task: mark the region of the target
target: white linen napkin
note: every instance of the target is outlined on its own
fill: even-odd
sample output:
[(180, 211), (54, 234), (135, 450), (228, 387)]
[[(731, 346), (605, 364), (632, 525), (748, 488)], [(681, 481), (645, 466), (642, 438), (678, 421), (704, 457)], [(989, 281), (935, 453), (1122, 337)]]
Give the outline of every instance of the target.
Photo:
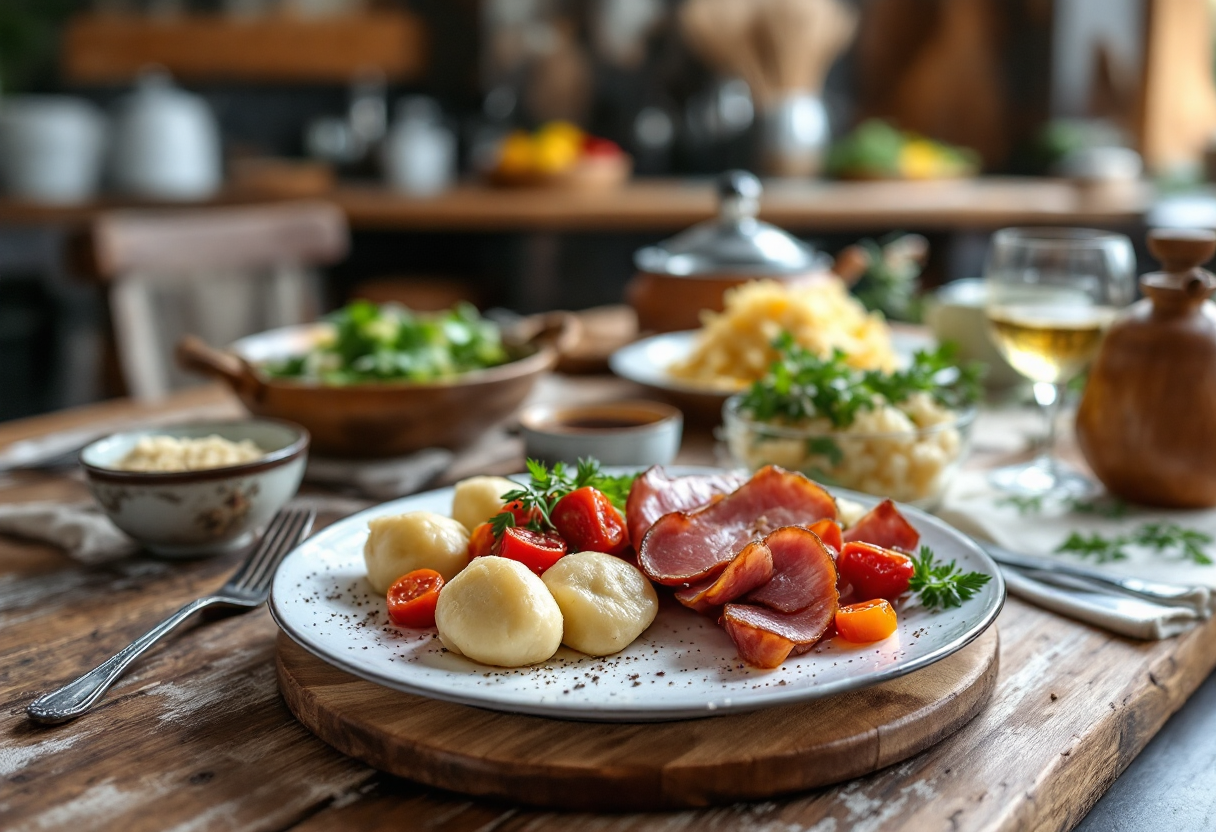
[[(1130, 577), (1178, 585), (1216, 587), (1216, 565), (1201, 565), (1181, 555), (1159, 553), (1137, 545), (1124, 546), (1128, 558), (1101, 564), (1056, 550), (1074, 531), (1087, 536), (1095, 533), (1107, 539), (1129, 535), (1149, 522), (1170, 522), (1216, 537), (1216, 510), (1172, 511), (1128, 507), (1122, 516), (1112, 517), (1078, 509), (1075, 503), (1046, 497), (1039, 506), (1018, 506), (988, 484), (986, 471), (969, 470), (959, 474), (936, 513), (964, 533), (1020, 554), (1087, 566), (1113, 576)], [(1205, 610), (1161, 605), (1100, 589), (1056, 575), (1033, 573), (1003, 567), (1010, 591), (1032, 603), (1130, 637), (1145, 639), (1166, 638), (1186, 630), (1213, 613), (1216, 591)], [(1205, 545), (1205, 553), (1216, 561), (1216, 545)], [(1089, 503), (1103, 505), (1101, 498)]]
[(73, 558), (87, 564), (98, 564), (129, 556), (138, 550), (138, 544), (118, 529), (94, 502), (73, 503), (30, 502), (0, 505), (0, 532), (56, 546)]

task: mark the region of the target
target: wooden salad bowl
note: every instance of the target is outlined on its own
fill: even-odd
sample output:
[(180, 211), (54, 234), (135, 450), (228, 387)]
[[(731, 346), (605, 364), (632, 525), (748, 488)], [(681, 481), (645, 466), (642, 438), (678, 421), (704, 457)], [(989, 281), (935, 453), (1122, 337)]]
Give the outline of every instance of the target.
[(257, 368), (263, 362), (302, 354), (328, 330), (327, 324), (306, 324), (273, 330), (239, 340), (225, 350), (218, 350), (189, 335), (177, 344), (176, 357), (183, 368), (224, 380), (253, 415), (289, 420), (307, 428), (316, 454), (335, 457), (385, 457), (406, 454), (429, 447), (457, 449), (468, 445), (517, 410), (542, 374), (554, 369), (561, 351), (578, 338), (578, 320), (568, 313), (554, 313), (528, 318), (518, 332), (503, 334), (512, 362), (433, 383), (394, 382), (330, 385), (268, 376)]

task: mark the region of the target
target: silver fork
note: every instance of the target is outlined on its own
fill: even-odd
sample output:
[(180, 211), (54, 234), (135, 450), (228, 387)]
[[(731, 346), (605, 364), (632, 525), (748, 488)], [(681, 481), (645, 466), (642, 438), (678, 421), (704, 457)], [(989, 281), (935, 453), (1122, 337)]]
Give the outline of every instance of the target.
[(272, 580), (280, 562), (311, 530), (316, 514), (313, 509), (288, 509), (275, 515), (255, 549), (232, 577), (214, 594), (200, 598), (187, 604), (99, 666), (64, 686), (40, 697), (27, 706), (26, 712), (30, 719), (43, 724), (63, 723), (80, 716), (92, 708), (132, 662), (195, 613), (210, 606), (233, 607), (243, 612), (256, 608), (267, 600)]

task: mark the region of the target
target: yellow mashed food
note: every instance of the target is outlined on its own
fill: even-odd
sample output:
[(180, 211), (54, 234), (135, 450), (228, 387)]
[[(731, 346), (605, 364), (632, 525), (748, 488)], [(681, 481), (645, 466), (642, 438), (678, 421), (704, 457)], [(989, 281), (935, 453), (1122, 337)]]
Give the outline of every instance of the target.
[(771, 280), (750, 282), (726, 292), (723, 313), (703, 312), (704, 325), (690, 356), (668, 368), (671, 377), (726, 391), (737, 391), (762, 378), (778, 356), (771, 344), (780, 333), (787, 330), (799, 344), (825, 357), (838, 348), (845, 351), (847, 363), (858, 369), (894, 370), (897, 364), (890, 331), (881, 314), (867, 312), (838, 279), (820, 279), (807, 283), (793, 283)]
[(216, 435), (193, 439), (164, 436), (152, 436), (141, 438), (137, 443), (115, 466), (118, 470), (149, 472), (180, 472), (216, 468), (251, 462), (264, 456), (265, 452), (249, 439), (235, 442)]

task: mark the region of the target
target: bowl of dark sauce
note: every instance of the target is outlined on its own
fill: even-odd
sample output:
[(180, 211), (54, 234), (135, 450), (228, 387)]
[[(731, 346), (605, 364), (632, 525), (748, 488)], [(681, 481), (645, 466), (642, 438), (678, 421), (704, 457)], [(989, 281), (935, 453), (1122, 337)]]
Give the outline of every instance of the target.
[(684, 417), (679, 409), (663, 403), (639, 400), (578, 405), (538, 404), (527, 408), (519, 415), (527, 456), (547, 463), (562, 462), (573, 463), (582, 458), (594, 458), (604, 465), (645, 466), (671, 463), (679, 451)]

